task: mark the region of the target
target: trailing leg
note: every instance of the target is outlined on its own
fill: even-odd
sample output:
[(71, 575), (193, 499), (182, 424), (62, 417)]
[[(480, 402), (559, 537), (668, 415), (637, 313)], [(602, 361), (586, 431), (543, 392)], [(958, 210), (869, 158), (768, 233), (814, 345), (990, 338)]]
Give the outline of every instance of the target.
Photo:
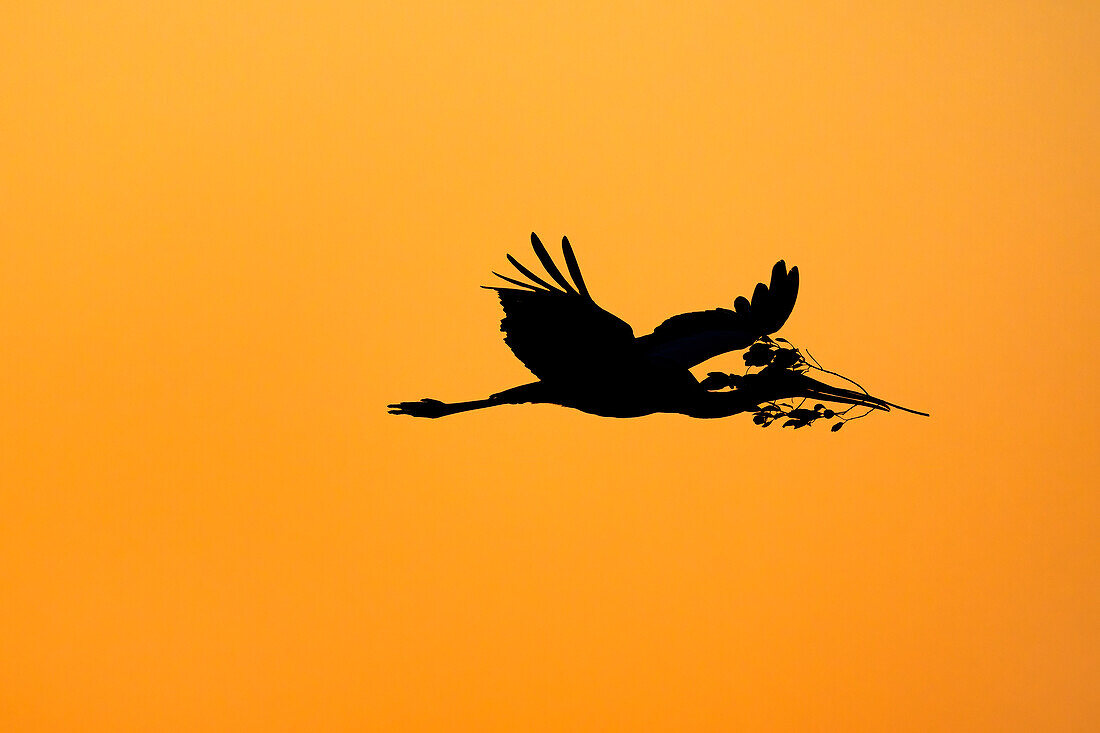
[(512, 388), (493, 395), (485, 399), (462, 402), (448, 403), (428, 398), (417, 401), (395, 403), (388, 405), (390, 414), (407, 415), (415, 417), (434, 418), (504, 404), (518, 404), (530, 402), (539, 402), (540, 383), (532, 383)]

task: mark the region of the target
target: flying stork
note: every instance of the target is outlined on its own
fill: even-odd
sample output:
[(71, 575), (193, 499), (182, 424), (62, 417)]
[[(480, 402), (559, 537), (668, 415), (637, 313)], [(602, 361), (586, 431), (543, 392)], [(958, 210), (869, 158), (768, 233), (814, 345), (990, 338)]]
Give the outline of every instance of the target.
[[(603, 417), (626, 418), (659, 413), (679, 413), (695, 418), (717, 418), (753, 411), (757, 425), (787, 417), (785, 424), (801, 427), (817, 417), (838, 417), (848, 410), (834, 411), (819, 403), (812, 409), (801, 409), (802, 401), (815, 400), (884, 411), (895, 408), (921, 415), (928, 415), (881, 400), (861, 391), (826, 384), (806, 375), (811, 370), (825, 371), (784, 340), (769, 338), (783, 326), (793, 310), (799, 286), (799, 272), (780, 259), (772, 268), (769, 285), (758, 283), (750, 298), (736, 297), (732, 309), (720, 308), (672, 316), (647, 335), (636, 337), (630, 325), (601, 307), (592, 298), (568, 239), (563, 237), (562, 250), (569, 278), (560, 270), (535, 232), (531, 234), (531, 244), (546, 273), (541, 277), (509, 254), (507, 258), (519, 273), (514, 277), (493, 273), (508, 285), (481, 286), (497, 292), (505, 314), (501, 323), (505, 344), (538, 379), (474, 401), (446, 403), (431, 398), (388, 405), (391, 414), (430, 418), (506, 404), (552, 403)], [(713, 373), (700, 382), (689, 369), (719, 354), (747, 348), (746, 365), (762, 369), (745, 375)]]

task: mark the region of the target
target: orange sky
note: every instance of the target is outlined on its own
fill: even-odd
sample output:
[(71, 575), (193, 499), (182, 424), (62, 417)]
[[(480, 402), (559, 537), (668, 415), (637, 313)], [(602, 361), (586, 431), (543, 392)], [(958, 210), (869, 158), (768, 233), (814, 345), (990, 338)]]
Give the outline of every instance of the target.
[[(1096, 285), (1100, 228), (1100, 13), (1093, 2), (795, 4), (661, 3), (191, 3), (10, 3), (0, 10), (0, 726), (5, 731), (1082, 731), (1100, 728), (1100, 525)], [(527, 261), (530, 230), (552, 243), (569, 234), (596, 300), (644, 333), (672, 313), (731, 304), (783, 257), (802, 271), (800, 301), (782, 334), (883, 397), (934, 415), (879, 415), (841, 431), (757, 429), (748, 418), (606, 420), (552, 406), (501, 407), (432, 422), (387, 416), (385, 403), (424, 396), (470, 400), (531, 379), (501, 341), (496, 298), (479, 288), (510, 251)], [(738, 367), (735, 354), (707, 366)]]

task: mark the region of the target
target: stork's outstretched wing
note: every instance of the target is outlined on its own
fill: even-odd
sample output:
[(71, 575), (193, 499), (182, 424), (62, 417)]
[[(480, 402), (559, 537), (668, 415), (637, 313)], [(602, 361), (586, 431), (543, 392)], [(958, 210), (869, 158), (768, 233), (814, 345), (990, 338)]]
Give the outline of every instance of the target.
[(563, 253), (572, 282), (562, 274), (537, 236), (531, 233), (532, 246), (553, 284), (540, 277), (509, 255), (508, 260), (528, 282), (492, 273), (516, 287), (482, 286), (497, 291), (505, 312), (501, 325), (505, 342), (530, 371), (543, 380), (566, 379), (613, 369), (634, 351), (634, 336), (630, 325), (596, 305), (590, 296), (567, 238), (562, 239)]
[(799, 280), (797, 267), (793, 267), (788, 274), (784, 260), (779, 260), (772, 269), (770, 286), (759, 283), (754, 290), (751, 301), (742, 296), (735, 299), (734, 310), (721, 308), (678, 315), (668, 319), (657, 327), (653, 333), (638, 339), (638, 344), (649, 355), (663, 358), (683, 367), (691, 367), (720, 354), (747, 347), (758, 338), (778, 331), (792, 312), (797, 295)]

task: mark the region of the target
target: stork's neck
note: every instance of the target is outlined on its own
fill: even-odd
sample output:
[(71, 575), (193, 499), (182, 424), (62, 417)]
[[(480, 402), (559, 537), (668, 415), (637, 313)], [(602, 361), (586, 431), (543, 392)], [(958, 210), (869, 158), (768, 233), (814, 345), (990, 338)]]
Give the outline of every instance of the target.
[(680, 411), (684, 414), (697, 418), (716, 418), (725, 417), (752, 410), (762, 402), (766, 402), (769, 398), (760, 398), (761, 393), (755, 390), (736, 389), (729, 391), (708, 391), (702, 390)]

